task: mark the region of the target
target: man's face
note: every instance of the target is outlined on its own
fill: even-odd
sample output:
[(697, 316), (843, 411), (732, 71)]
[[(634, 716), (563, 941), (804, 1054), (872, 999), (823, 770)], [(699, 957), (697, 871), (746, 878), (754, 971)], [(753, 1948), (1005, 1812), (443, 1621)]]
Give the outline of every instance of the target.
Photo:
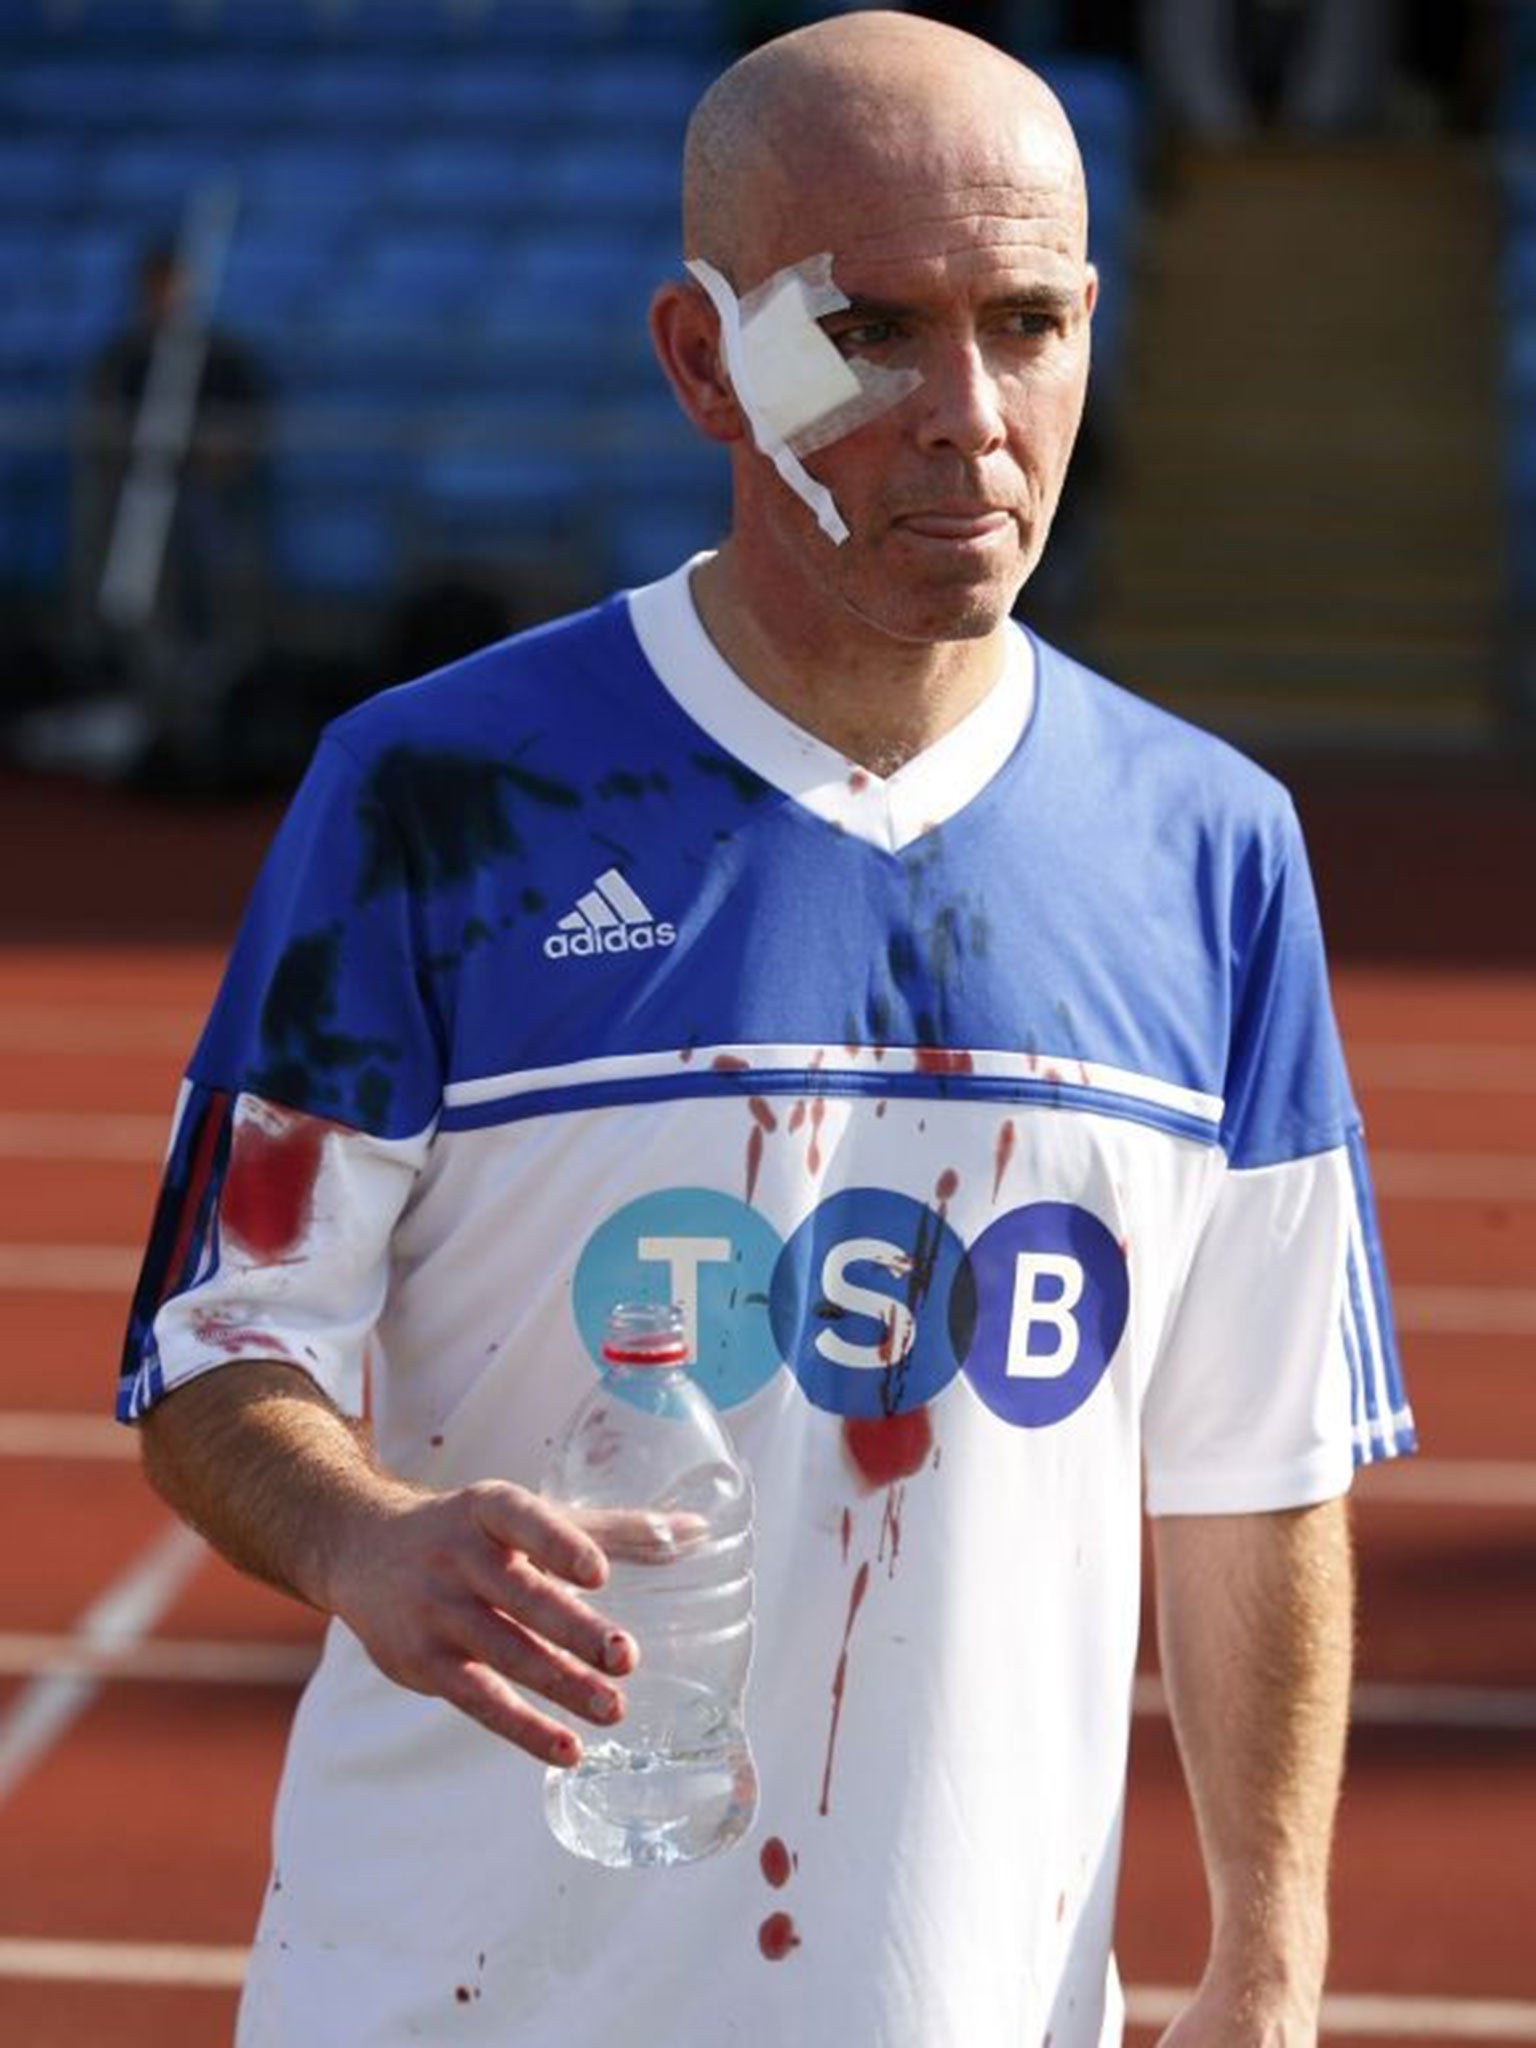
[(783, 221), (748, 289), (781, 267), (829, 248), (834, 281), (851, 305), (822, 319), (822, 329), (849, 360), (918, 372), (922, 381), (888, 411), (805, 460), (805, 468), (828, 488), (851, 534), (840, 546), (827, 541), (809, 512), (758, 457), (739, 464), (734, 544), (788, 592), (796, 588), (902, 641), (927, 642), (984, 636), (1006, 616), (1043, 549), (1083, 410), (1096, 279), (1084, 258), (1082, 197), (1071, 157), (1049, 137), (999, 158), (998, 148), (950, 148), (937, 165), (915, 144), (874, 166), (852, 162), (818, 177)]

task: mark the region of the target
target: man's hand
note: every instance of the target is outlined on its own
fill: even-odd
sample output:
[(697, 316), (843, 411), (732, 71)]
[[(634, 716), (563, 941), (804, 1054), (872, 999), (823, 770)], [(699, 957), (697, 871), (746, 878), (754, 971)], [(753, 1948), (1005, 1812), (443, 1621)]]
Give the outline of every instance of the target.
[(1157, 2048), (1318, 2048), (1319, 2024), (1316, 2004), (1274, 1991), (1255, 1990), (1251, 1985), (1223, 1981), (1218, 1972), (1210, 1970), (1189, 2003), (1160, 2037)]
[(568, 1766), (580, 1760), (580, 1740), (535, 1703), (540, 1699), (601, 1727), (622, 1717), (623, 1691), (613, 1681), (636, 1668), (634, 1640), (581, 1597), (606, 1583), (610, 1558), (638, 1564), (665, 1562), (702, 1530), (697, 1516), (612, 1511), (572, 1516), (518, 1485), (493, 1480), (438, 1494), (407, 1484), (376, 1465), (364, 1429), (341, 1414), (307, 1375), (285, 1364), (250, 1362), (212, 1371), (164, 1398), (142, 1424), (146, 1471), (161, 1495), (235, 1565), (343, 1620), (385, 1674), (411, 1689), (446, 1700), (544, 1763)]
[[(350, 1626), (381, 1671), (401, 1685), (447, 1700), (487, 1728), (548, 1764), (573, 1765), (582, 1753), (576, 1736), (522, 1695), (530, 1692), (587, 1721), (606, 1726), (622, 1717), (624, 1695), (611, 1679), (634, 1670), (638, 1655), (633, 1638), (607, 1621), (579, 1595), (600, 1589), (609, 1574), (604, 1549), (577, 1522), (519, 1485), (483, 1481), (455, 1492), (419, 1495), (406, 1490), (355, 1515), (327, 1570), (322, 1604)], [(613, 1550), (631, 1555), (654, 1551), (658, 1538), (651, 1516), (611, 1517), (604, 1531)]]

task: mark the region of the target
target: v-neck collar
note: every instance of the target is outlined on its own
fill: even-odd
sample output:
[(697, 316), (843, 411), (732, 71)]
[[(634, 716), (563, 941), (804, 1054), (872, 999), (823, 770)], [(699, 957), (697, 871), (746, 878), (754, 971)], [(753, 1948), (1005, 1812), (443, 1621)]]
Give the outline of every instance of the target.
[(1031, 718), (1036, 687), (1033, 643), (1020, 627), (1010, 623), (1001, 675), (987, 694), (960, 722), (889, 777), (876, 776), (788, 718), (750, 688), (718, 652), (703, 626), (692, 597), (691, 573), (708, 556), (699, 555), (665, 578), (626, 594), (634, 631), (649, 665), (677, 704), (711, 739), (771, 785), (826, 822), (886, 852), (895, 853), (952, 818), (982, 792), (1013, 754)]

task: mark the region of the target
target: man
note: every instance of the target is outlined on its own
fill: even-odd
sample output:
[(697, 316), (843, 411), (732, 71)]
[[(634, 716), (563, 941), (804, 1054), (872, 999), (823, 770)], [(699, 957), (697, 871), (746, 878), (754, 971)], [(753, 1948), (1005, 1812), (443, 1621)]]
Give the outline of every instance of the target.
[[(697, 109), (684, 166), (688, 274), (657, 292), (652, 331), (680, 403), (732, 461), (734, 525), (721, 550), (666, 581), (390, 693), (335, 725), (269, 861), (188, 1084), (135, 1321), (126, 1392), (157, 1484), (233, 1558), (337, 1617), (295, 1725), (241, 2038), (248, 2048), (438, 2041), (894, 2048), (1093, 2048), (1121, 2036), (1110, 1943), (1137, 1612), (1141, 1470), (1155, 1518), (1166, 1668), (1216, 1906), (1209, 1972), (1167, 2040), (1187, 2048), (1314, 2041), (1325, 1948), (1324, 1877), (1348, 1691), (1350, 1578), (1342, 1504), (1353, 1459), (1407, 1448), (1355, 1118), (1336, 1046), (1306, 865), (1284, 794), (1236, 755), (1095, 679), (1010, 624), (1010, 607), (1043, 548), (1083, 402), (1093, 295), (1080, 164), (1062, 113), (1040, 82), (980, 42), (908, 17), (868, 13), (804, 29), (743, 59)], [(763, 1799), (750, 1847), (664, 1874), (611, 1873), (564, 1856), (541, 1826), (539, 1764), (569, 1765), (581, 1726), (613, 1718), (637, 1648), (603, 1621), (599, 1548), (533, 1494), (546, 1446), (584, 1388), (607, 1305), (636, 1294), (684, 1302), (704, 1379), (756, 1474), (758, 1642), (748, 1710)]]

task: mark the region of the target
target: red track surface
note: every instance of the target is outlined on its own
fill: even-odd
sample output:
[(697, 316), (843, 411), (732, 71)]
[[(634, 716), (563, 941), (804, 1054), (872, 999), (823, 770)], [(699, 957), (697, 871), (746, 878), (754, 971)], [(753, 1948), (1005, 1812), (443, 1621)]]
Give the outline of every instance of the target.
[[(1340, 1008), (1384, 1181), (1383, 1229), (1403, 1310), (1406, 1361), (1427, 1453), (1416, 1473), (1371, 1473), (1356, 1494), (1362, 1580), (1361, 1680), (1392, 1688), (1405, 1723), (1357, 1722), (1337, 1863), (1334, 1989), (1343, 1993), (1532, 2002), (1531, 2031), (1500, 2038), (1536, 2038), (1536, 971), (1424, 968), (1341, 971)], [(106, 947), (80, 943), (0, 950), (0, 1536), (7, 1565), (0, 1587), (0, 1729), (46, 1659), (46, 1644), (27, 1661), (21, 1635), (65, 1636), (169, 1523), (113, 1442), (6, 1436), (17, 1413), (66, 1422), (107, 1412), (124, 1304), (108, 1263), (91, 1280), (20, 1265), (6, 1247), (134, 1247), (142, 1237), (157, 1175), (142, 1119), (164, 1117), (217, 965), (212, 946)], [(121, 1944), (238, 1945), (248, 1939), (265, 1873), (267, 1815), (293, 1695), (291, 1681), (218, 1682), (186, 1676), (109, 1678), (0, 1799), (0, 2039), (10, 2048), (198, 2048), (228, 2039), (232, 1990), (46, 1975), (6, 1946), (20, 1938)], [(1122, 1971), (1133, 1987), (1186, 1985), (1199, 1972), (1205, 1919), (1200, 1875), (1167, 1724), (1153, 1712), (1137, 1719), (1120, 1936)], [(207, 1561), (153, 1627), (151, 1644), (309, 1645), (317, 1632), (310, 1615)], [(1474, 1688), (1476, 1701), (1524, 1699), (1524, 1725), (1465, 1728), (1431, 1687)], [(34, 1120), (99, 1112), (119, 1157), (81, 1157), (68, 1127)], [(266, 820), (245, 822), (220, 874), (243, 873)], [(1439, 1155), (1451, 1196), (1414, 1191), (1425, 1153)], [(1448, 2044), (1475, 2038), (1450, 2026), (1413, 2039)], [(166, 860), (195, 858), (168, 827)], [(1443, 1498), (1425, 1499), (1422, 1476), (1439, 1471)], [(1489, 1307), (1511, 1327), (1480, 1334)], [(1405, 2042), (1385, 2018), (1371, 2037)], [(1133, 2048), (1154, 2040), (1155, 2029), (1132, 2027)]]

